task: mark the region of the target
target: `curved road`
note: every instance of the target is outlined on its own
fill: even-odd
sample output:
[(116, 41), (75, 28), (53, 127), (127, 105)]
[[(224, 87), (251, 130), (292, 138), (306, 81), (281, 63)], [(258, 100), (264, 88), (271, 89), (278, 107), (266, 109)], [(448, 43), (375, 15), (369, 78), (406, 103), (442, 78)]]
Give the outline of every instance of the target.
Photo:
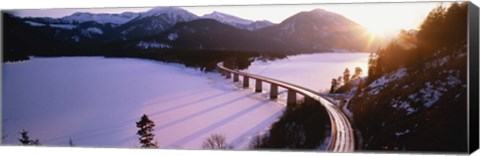
[(328, 114), (330, 118), (331, 125), (331, 136), (328, 148), (329, 151), (338, 152), (353, 152), (355, 143), (354, 140), (353, 130), (350, 123), (348, 119), (342, 111), (335, 105), (333, 101), (329, 100), (319, 93), (310, 89), (293, 84), (286, 82), (270, 78), (229, 69), (223, 66), (223, 63), (218, 63), (217, 65), (218, 69), (222, 70), (223, 72), (234, 73), (254, 79), (257, 79), (268, 83), (275, 84), (281, 87), (294, 90), (298, 93), (317, 101), (325, 107)]

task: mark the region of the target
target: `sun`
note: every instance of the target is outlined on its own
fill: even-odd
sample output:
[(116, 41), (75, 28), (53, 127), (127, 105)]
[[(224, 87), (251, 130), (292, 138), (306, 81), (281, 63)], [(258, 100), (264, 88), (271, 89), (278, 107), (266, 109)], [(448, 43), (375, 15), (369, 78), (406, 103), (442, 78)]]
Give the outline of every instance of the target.
[(398, 25), (391, 24), (387, 23), (377, 22), (370, 22), (372, 23), (364, 24), (364, 26), (371, 35), (378, 36), (387, 36), (395, 34), (401, 30), (403, 28), (398, 27)]

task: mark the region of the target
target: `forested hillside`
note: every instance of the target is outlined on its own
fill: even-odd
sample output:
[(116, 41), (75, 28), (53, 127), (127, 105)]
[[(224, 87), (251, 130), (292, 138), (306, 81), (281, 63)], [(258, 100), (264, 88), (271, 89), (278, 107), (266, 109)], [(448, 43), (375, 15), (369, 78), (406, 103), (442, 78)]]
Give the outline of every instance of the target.
[(467, 3), (454, 3), (447, 7), (439, 6), (430, 12), (417, 31), (402, 31), (397, 38), (370, 58), (368, 76), (364, 83), (360, 83), (358, 90), (348, 102), (348, 108), (353, 114), (354, 124), (360, 133), (360, 149), (371, 150), (396, 150), (419, 151), (448, 151), (465, 152), (467, 148), (467, 10)]

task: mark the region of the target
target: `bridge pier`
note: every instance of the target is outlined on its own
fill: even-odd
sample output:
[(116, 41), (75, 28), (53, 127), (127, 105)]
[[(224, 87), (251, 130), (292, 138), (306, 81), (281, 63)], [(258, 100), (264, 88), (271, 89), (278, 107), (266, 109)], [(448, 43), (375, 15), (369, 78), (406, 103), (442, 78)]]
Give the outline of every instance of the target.
[(294, 108), (296, 104), (296, 92), (294, 90), (288, 89), (287, 100), (287, 108)]
[(232, 73), (228, 72), (223, 73), (225, 74), (227, 79), (230, 79), (231, 78), (231, 74)]
[(249, 78), (247, 76), (243, 76), (243, 86), (244, 88), (248, 88), (249, 86)]
[(258, 79), (256, 79), (255, 90), (255, 92), (261, 92), (262, 90), (262, 81)]
[(278, 86), (275, 84), (271, 83), (270, 90), (270, 99), (277, 99), (278, 95)]
[(237, 73), (233, 73), (233, 80), (234, 82), (238, 82), (239, 80), (239, 74)]

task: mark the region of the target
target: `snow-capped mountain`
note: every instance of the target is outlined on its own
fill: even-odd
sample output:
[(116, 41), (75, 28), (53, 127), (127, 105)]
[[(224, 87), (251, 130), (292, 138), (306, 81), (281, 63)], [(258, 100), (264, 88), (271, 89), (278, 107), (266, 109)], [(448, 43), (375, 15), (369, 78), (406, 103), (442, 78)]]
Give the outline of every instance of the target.
[(71, 15), (60, 18), (62, 21), (70, 23), (81, 23), (85, 22), (92, 21), (102, 24), (110, 23), (117, 24), (123, 24), (139, 16), (139, 14), (137, 13), (130, 12), (126, 12), (119, 14), (103, 14), (105, 13), (99, 14), (95, 14), (84, 12), (78, 12), (80, 13), (75, 13)]
[(197, 19), (199, 17), (183, 9), (176, 7), (157, 7), (145, 12), (139, 13), (137, 17), (124, 24), (120, 25), (115, 31), (115, 33), (107, 35), (106, 41), (113, 41), (126, 40), (158, 34), (173, 27), (178, 23), (182, 22), (186, 22)]
[(165, 18), (169, 20), (167, 21), (171, 24), (177, 23), (183, 21), (181, 20), (187, 21), (192, 20), (198, 18), (197, 16), (181, 8), (177, 7), (156, 7), (144, 12), (140, 13), (139, 15), (139, 19), (134, 19), (137, 20), (144, 18), (159, 16), (166, 16)]
[(61, 18), (39, 17), (34, 17), (36, 18), (28, 17), (24, 18), (24, 20), (29, 22), (30, 23), (34, 24), (33, 26), (45, 25), (49, 24), (50, 25), (54, 24), (69, 25), (75, 26), (82, 23), (87, 22), (95, 22), (101, 24), (107, 24), (120, 25), (125, 23), (135, 18), (140, 14), (131, 12), (126, 12), (119, 14), (105, 14), (107, 13), (96, 14), (84, 12), (78, 12), (71, 15), (62, 17)]
[(143, 38), (139, 38), (139, 40), (127, 41), (124, 45), (128, 45), (124, 48), (131, 49), (163, 49), (167, 48), (198, 49), (225, 50), (233, 50), (254, 51), (269, 50), (273, 49), (280, 50), (279, 44), (274, 44), (278, 42), (248, 30), (239, 29), (233, 26), (219, 22), (219, 21), (211, 19), (199, 19), (188, 22), (181, 23), (166, 31), (158, 35)]
[[(127, 41), (160, 34), (171, 29), (176, 25), (180, 23), (201, 19), (212, 19), (241, 30), (247, 30), (254, 33), (243, 34), (242, 36), (253, 35), (248, 38), (262, 39), (261, 43), (269, 42), (265, 47), (276, 47), (271, 50), (276, 50), (305, 52), (326, 51), (360, 51), (364, 50), (362, 46), (368, 41), (363, 33), (365, 30), (355, 23), (340, 15), (323, 10), (317, 9), (307, 12), (301, 12), (285, 20), (279, 24), (274, 24), (268, 21), (253, 21), (222, 13), (216, 11), (206, 15), (199, 17), (181, 8), (175, 7), (156, 7), (144, 12), (135, 13), (127, 12), (119, 14), (107, 14), (75, 13), (71, 15), (56, 19), (48, 18), (25, 18), (25, 22), (33, 27), (39, 27), (46, 26), (57, 30), (72, 31), (69, 35), (64, 36), (59, 40), (75, 42), (82, 42), (91, 39), (91, 43), (96, 42), (101, 42), (106, 43), (110, 42)], [(225, 40), (235, 40), (236, 36), (228, 35), (232, 37)], [(209, 30), (207, 31), (215, 34), (217, 30)], [(99, 26), (93, 23), (103, 24), (105, 26)], [(207, 25), (201, 25), (205, 27), (210, 27)], [(214, 24), (211, 21), (206, 23)], [(113, 26), (114, 30), (110, 30)]]
[(24, 18), (24, 23), (25, 23), (33, 27), (38, 27), (51, 28), (53, 32), (52, 36), (61, 41), (77, 43), (94, 43), (98, 41), (99, 37), (101, 37), (105, 34), (111, 33), (114, 28), (137, 17), (139, 14), (130, 12), (125, 12), (120, 14), (103, 14), (81, 13), (75, 13), (71, 15), (60, 18)]
[[(140, 40), (135, 42), (162, 44), (170, 45), (169, 48), (174, 48), (221, 49), (254, 51), (257, 50), (269, 51), (300, 52), (311, 52), (341, 50), (352, 51), (361, 51), (367, 40), (363, 35), (364, 31), (359, 25), (337, 14), (318, 9), (308, 12), (303, 12), (295, 15), (289, 18), (277, 25), (270, 26), (269, 22), (261, 21), (255, 22), (243, 19), (233, 16), (217, 12), (206, 15), (197, 20), (180, 24), (154, 37), (146, 38), (139, 38)], [(267, 27), (252, 31), (251, 26), (257, 24)], [(146, 46), (137, 46), (138, 49)], [(268, 23), (262, 25), (262, 22)], [(137, 45), (131, 43), (128, 45)], [(164, 48), (168, 46), (160, 46)]]
[[(76, 42), (83, 41), (82, 37), (91, 38), (95, 38), (94, 41), (104, 42), (108, 42), (126, 40), (158, 34), (169, 29), (178, 23), (190, 21), (198, 18), (199, 17), (183, 9), (176, 7), (157, 7), (144, 12), (137, 13), (127, 12), (119, 14), (96, 14), (79, 12), (71, 15), (60, 18), (24, 18), (24, 22), (33, 27), (42, 27), (44, 26), (59, 30), (71, 30), (70, 36), (63, 36), (60, 40)], [(104, 30), (103, 28), (110, 29), (115, 26), (115, 30)], [(99, 27), (98, 24), (104, 25)], [(59, 36), (58, 33), (54, 36)]]
[(51, 24), (66, 23), (63, 21), (59, 18), (42, 17), (24, 17), (26, 18), (21, 18), (26, 22), (38, 23), (45, 24)]
[[(322, 52), (343, 49), (354, 51), (362, 51), (360, 45), (369, 40), (361, 37), (363, 30), (358, 25), (342, 16), (322, 10), (315, 10), (308, 12), (302, 12), (291, 17), (276, 25), (267, 21), (252, 21), (221, 13), (215, 12), (199, 17), (181, 8), (175, 7), (157, 7), (144, 12), (135, 13), (107, 14), (76, 13), (60, 18), (26, 18), (12, 17), (8, 23), (14, 23), (22, 26), (7, 28), (19, 34), (34, 34), (40, 40), (48, 41), (52, 45), (45, 48), (32, 48), (30, 50), (49, 51), (53, 49), (68, 51), (75, 48), (101, 51), (103, 50), (112, 51), (112, 49), (125, 50), (134, 47), (138, 49), (163, 49), (167, 48), (212, 49), (248, 51), (277, 52), (299, 53), (310, 52)], [(23, 49), (30, 46), (17, 46)], [(22, 38), (20, 42), (25, 42)]]
[(244, 19), (234, 16), (215, 11), (211, 13), (203, 15), (201, 18), (209, 19), (213, 19), (225, 24), (227, 24), (241, 29), (250, 30), (255, 30), (274, 25), (274, 24), (270, 22), (265, 20), (261, 21), (253, 21)]
[(246, 28), (249, 30), (256, 30), (261, 29), (275, 25), (275, 24), (267, 20), (258, 20), (260, 21), (256, 21), (251, 24)]
[(111, 33), (115, 31), (116, 25), (111, 23), (103, 24), (91, 21), (92, 22), (84, 22), (77, 25), (75, 29), (74, 29), (65, 37), (68, 38), (72, 41), (78, 43), (78, 42), (89, 43), (93, 43), (100, 42), (99, 39), (105, 34)]

